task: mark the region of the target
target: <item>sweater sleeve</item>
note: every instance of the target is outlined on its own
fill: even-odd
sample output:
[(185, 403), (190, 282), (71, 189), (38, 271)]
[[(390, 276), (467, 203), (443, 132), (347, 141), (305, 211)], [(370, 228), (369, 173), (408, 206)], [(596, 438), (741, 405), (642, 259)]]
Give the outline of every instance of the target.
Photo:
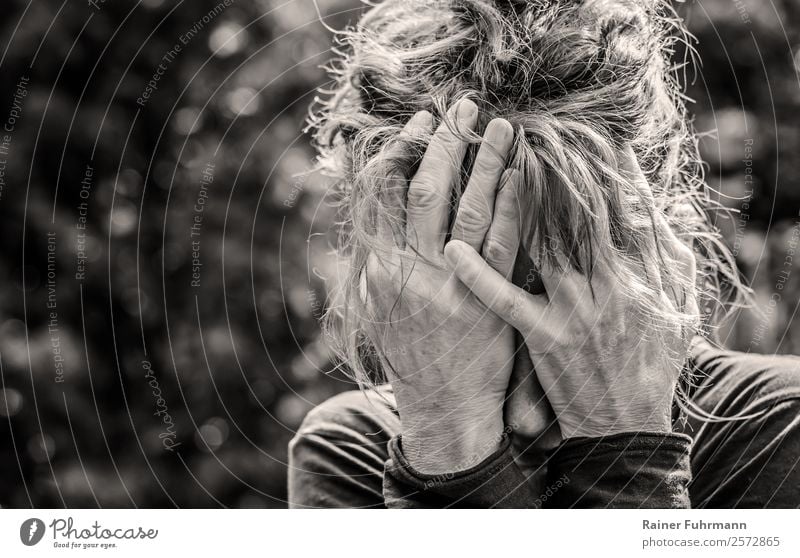
[(687, 486), (691, 476), (689, 461), (690, 437), (680, 434), (626, 433), (602, 438), (578, 438), (565, 441), (549, 455), (546, 488), (539, 493), (534, 490), (524, 474), (514, 462), (510, 438), (505, 438), (499, 450), (478, 465), (462, 472), (433, 475), (422, 474), (414, 470), (403, 455), (401, 435), (394, 437), (389, 444), (389, 458), (385, 464), (383, 492), (386, 506), (390, 508), (430, 508), (453, 507), (480, 508), (525, 508), (536, 507), (559, 508), (581, 507), (660, 508), (689, 508)]
[(511, 437), (505, 437), (497, 451), (476, 466), (461, 472), (430, 475), (417, 472), (409, 464), (402, 451), (402, 438), (399, 434), (389, 442), (389, 458), (385, 465), (383, 491), (387, 508), (442, 508), (446, 507), (469, 508), (528, 508), (536, 498), (524, 475), (514, 461), (511, 448)]
[(690, 508), (688, 485), (691, 479), (690, 458), (691, 438), (680, 433), (621, 433), (601, 438), (576, 438), (565, 441), (549, 455), (547, 485), (550, 492), (546, 507), (557, 508)]

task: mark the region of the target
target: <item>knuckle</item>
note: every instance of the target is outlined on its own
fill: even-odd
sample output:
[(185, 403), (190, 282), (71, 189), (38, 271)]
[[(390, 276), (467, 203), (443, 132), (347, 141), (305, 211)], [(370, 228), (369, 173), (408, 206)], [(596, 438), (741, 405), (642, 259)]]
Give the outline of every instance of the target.
[(489, 237), (484, 245), (483, 250), (484, 257), (490, 262), (503, 262), (507, 261), (512, 257), (510, 243), (505, 242), (501, 239), (494, 237)]
[(568, 327), (564, 326), (550, 334), (549, 342), (552, 348), (556, 348), (567, 349), (579, 346), (579, 336), (572, 330)]
[(518, 210), (518, 205), (515, 196), (511, 195), (501, 195), (498, 200), (497, 206), (495, 210), (496, 216), (506, 221), (511, 221), (517, 218)]
[(441, 196), (434, 185), (430, 181), (425, 179), (415, 180), (411, 185), (408, 191), (408, 205), (409, 209), (415, 208), (423, 210), (435, 206), (441, 202)]
[(428, 161), (440, 165), (453, 164), (453, 151), (458, 148), (461, 141), (454, 131), (445, 125), (443, 128), (436, 132), (430, 144), (425, 156)]
[(510, 292), (505, 290), (497, 293), (497, 295), (495, 303), (496, 313), (502, 317), (507, 317), (513, 320), (518, 320), (523, 312), (524, 300)]
[(488, 207), (481, 207), (480, 201), (472, 200), (466, 201), (459, 207), (456, 222), (457, 227), (470, 231), (487, 227), (490, 221), (490, 217), (488, 211)]

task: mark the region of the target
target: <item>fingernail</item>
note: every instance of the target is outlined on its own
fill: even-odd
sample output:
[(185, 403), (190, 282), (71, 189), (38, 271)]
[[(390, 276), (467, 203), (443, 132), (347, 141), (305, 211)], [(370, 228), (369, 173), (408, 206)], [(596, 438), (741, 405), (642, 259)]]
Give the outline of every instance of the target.
[(507, 144), (509, 139), (513, 136), (513, 128), (505, 119), (501, 119), (494, 119), (487, 125), (486, 132), (486, 139), (495, 144)]
[(423, 110), (415, 113), (411, 119), (411, 122), (417, 126), (421, 127), (430, 122), (432, 117), (430, 112), (426, 111), (427, 110)]
[(430, 130), (431, 126), (431, 116), (429, 112), (423, 110), (415, 113), (408, 121), (404, 129), (413, 136)]
[(463, 99), (459, 104), (457, 112), (458, 118), (462, 120), (466, 120), (472, 118), (477, 112), (477, 105), (469, 99)]

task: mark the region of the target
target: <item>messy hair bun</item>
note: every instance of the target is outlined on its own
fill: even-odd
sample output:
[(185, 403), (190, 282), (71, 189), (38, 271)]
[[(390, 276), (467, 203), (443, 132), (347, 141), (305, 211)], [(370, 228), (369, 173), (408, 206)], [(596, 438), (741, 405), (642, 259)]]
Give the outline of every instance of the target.
[[(341, 285), (342, 295), (332, 306), (329, 324), (347, 363), (362, 378), (365, 336), (361, 335), (359, 286), (368, 255), (382, 250), (370, 231), (376, 217), (390, 215), (380, 190), (389, 171), (413, 172), (430, 138), (400, 139), (399, 130), (416, 111), (428, 110), (439, 123), (452, 103), (470, 97), (480, 108), (479, 130), (494, 117), (506, 118), (517, 130), (507, 166), (521, 171), (530, 199), (527, 246), (534, 262), (546, 261), (557, 267), (556, 251), (567, 256), (570, 265), (581, 271), (591, 270), (595, 260), (604, 259), (619, 276), (646, 318), (645, 330), (657, 336), (660, 326), (696, 323), (697, 316), (685, 314), (685, 308), (665, 308), (659, 284), (688, 287), (652, 226), (654, 212), (663, 212), (675, 233), (697, 253), (697, 285), (707, 324), (734, 298), (740, 284), (732, 259), (707, 217), (708, 200), (694, 136), (684, 106), (679, 75), (682, 67), (671, 59), (678, 44), (686, 45), (683, 27), (666, 0), (539, 0), (519, 1), (458, 0), (387, 0), (369, 10), (355, 27), (339, 34), (339, 57), (330, 65), (334, 86), (312, 114), (311, 125), (320, 155), (319, 166), (339, 180), (343, 226), (341, 252), (350, 259), (349, 276)], [(624, 146), (631, 145), (653, 192), (654, 201), (647, 199), (619, 169), (619, 157)], [(465, 178), (481, 138), (474, 136), (465, 167)], [(661, 282), (642, 271), (658, 268)]]

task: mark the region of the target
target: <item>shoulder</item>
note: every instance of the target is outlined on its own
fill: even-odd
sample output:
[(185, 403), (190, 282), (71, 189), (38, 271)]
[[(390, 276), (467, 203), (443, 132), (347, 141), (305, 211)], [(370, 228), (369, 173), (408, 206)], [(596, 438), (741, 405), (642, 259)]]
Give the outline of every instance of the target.
[(790, 400), (800, 401), (800, 357), (792, 355), (768, 355), (727, 350), (715, 347), (706, 340), (696, 340), (692, 350), (692, 360), (696, 381), (702, 389), (713, 389), (727, 392), (734, 396), (747, 396), (751, 400), (767, 400), (773, 403)]
[(347, 391), (339, 394), (318, 405), (308, 413), (290, 445), (293, 447), (315, 437), (319, 437), (347, 442), (367, 443), (379, 441), (385, 442), (399, 431), (399, 421), (391, 388), (388, 385), (362, 391), (358, 390)]

